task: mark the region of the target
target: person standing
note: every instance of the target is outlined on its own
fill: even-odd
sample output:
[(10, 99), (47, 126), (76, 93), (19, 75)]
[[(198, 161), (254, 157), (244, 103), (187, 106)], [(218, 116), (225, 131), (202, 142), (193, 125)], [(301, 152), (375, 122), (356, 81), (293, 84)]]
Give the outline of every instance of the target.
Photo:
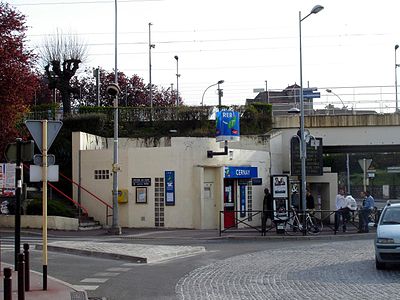
[(344, 194), (344, 189), (342, 188), (340, 188), (338, 194), (337, 194), (335, 203), (336, 203), (335, 222), (335, 232), (338, 231), (339, 227), (340, 219), (341, 217), (343, 221), (343, 230), (345, 233), (346, 229), (344, 217), (344, 213), (343, 209), (347, 206)]
[(369, 231), (368, 225), (369, 219), (369, 215), (373, 209), (375, 204), (374, 199), (368, 190), (364, 192), (360, 192), (363, 199), (362, 208), (360, 209), (359, 216), (359, 233), (368, 233)]
[(267, 219), (269, 218), (271, 221), (272, 223), (273, 219), (273, 199), (271, 194), (268, 188), (265, 188), (264, 191), (263, 207), (262, 218), (262, 235), (265, 235), (266, 231), (266, 227)]
[(309, 189), (307, 189), (306, 196), (306, 208), (309, 209), (315, 209), (315, 205), (314, 198)]

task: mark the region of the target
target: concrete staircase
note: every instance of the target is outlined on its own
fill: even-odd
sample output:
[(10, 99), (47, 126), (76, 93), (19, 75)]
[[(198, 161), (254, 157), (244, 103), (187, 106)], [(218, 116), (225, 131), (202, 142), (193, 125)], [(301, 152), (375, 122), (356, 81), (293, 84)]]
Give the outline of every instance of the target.
[(82, 215), (79, 219), (79, 228), (77, 228), (81, 231), (95, 230), (103, 228), (102, 227), (102, 226), (99, 222), (99, 221), (94, 220), (93, 217), (83, 216)]

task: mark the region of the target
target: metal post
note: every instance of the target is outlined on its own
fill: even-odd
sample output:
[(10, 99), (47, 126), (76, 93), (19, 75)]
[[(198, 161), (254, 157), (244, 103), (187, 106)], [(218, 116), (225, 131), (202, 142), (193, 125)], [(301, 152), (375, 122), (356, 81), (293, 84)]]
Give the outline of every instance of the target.
[(100, 106), (100, 69), (99, 67), (95, 70), (96, 80), (96, 92), (97, 106)]
[(221, 110), (221, 106), (222, 98), (221, 100), (222, 96), (222, 90), (220, 88), (220, 84), (218, 81), (218, 110)]
[(24, 254), (20, 253), (19, 255), (18, 253), (18, 269), (17, 267), (18, 275), (17, 283), (18, 291), (18, 300), (24, 300), (25, 298), (25, 285), (24, 280), (25, 278), (24, 273), (25, 269)]
[(176, 71), (177, 69), (176, 75), (177, 79), (176, 90), (176, 106), (180, 105), (179, 104), (179, 79), (180, 75), (178, 69), (179, 71), (178, 67), (179, 63), (179, 58), (178, 56), (174, 56), (174, 57), (176, 60)]
[(396, 104), (396, 112), (398, 112), (398, 100), (397, 83), (397, 66), (398, 68), (397, 61), (397, 57), (396, 52), (399, 46), (400, 45), (395, 45), (395, 88)]
[[(114, 136), (113, 159), (113, 207), (112, 228), (114, 234), (121, 234), (121, 229), (119, 226), (118, 198), (118, 92), (115, 97), (114, 104)], [(118, 85), (118, 77), (117, 56), (117, 19), (118, 21), (117, 14), (117, 0), (115, 0), (115, 84)]]
[[(300, 142), (301, 158), (300, 156), (301, 162), (301, 199), (303, 213), (306, 208), (306, 149), (304, 133), (304, 104), (303, 89), (302, 66), (302, 47), (301, 24), (301, 11), (299, 11), (299, 46), (300, 52), (299, 50), (300, 56), (300, 136)], [(305, 213), (303, 219), (303, 234), (306, 234), (306, 229), (305, 231), (306, 223)]]
[(265, 81), (265, 87), (266, 87), (265, 92), (266, 102), (269, 104), (270, 103), (269, 100), (268, 83), (266, 79)]
[(30, 263), (29, 258), (29, 244), (25, 243), (24, 243), (23, 247), (24, 251), (25, 265), (25, 271), (24, 269), (25, 277), (25, 291), (30, 291), (30, 271), (29, 267)]
[(42, 135), (43, 139), (42, 146), (42, 153), (43, 157), (42, 166), (42, 214), (43, 218), (42, 225), (43, 251), (42, 249), (43, 274), (43, 290), (47, 290), (47, 267), (48, 263), (47, 242), (47, 170), (47, 120), (42, 120)]
[(347, 177), (347, 194), (351, 195), (350, 182), (350, 164), (349, 153), (347, 153), (346, 156), (346, 161)]
[(153, 106), (152, 89), (152, 73), (151, 54), (151, 49), (155, 47), (155, 45), (151, 44), (151, 25), (153, 25), (152, 23), (148, 23), (149, 31), (149, 89), (150, 107), (151, 110), (150, 115), (150, 119), (152, 122), (153, 118)]
[(11, 268), (4, 268), (4, 273), (3, 271), (4, 277), (3, 282), (4, 296), (4, 300), (12, 300), (12, 272)]
[(21, 201), (22, 179), (22, 168), (21, 164), (22, 160), (22, 151), (21, 149), (22, 145), (22, 141), (19, 137), (16, 140), (17, 153), (16, 154), (16, 164), (15, 183), (16, 187), (15, 194), (16, 199), (15, 214), (15, 251), (15, 269), (17, 268), (18, 256), (20, 252), (20, 244), (21, 222)]
[(366, 175), (367, 171), (366, 168), (367, 170), (366, 165), (366, 160), (364, 157), (363, 162), (363, 190), (365, 193), (366, 189)]

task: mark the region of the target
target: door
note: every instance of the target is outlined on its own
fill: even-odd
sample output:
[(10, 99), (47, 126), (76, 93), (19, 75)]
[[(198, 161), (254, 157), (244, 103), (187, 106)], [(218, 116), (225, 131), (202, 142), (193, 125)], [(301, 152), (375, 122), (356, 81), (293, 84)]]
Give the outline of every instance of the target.
[(232, 179), (224, 179), (224, 226), (225, 228), (234, 227), (235, 225), (235, 188), (234, 190), (235, 184), (234, 186), (235, 181)]
[(203, 221), (202, 228), (207, 229), (216, 229), (217, 227), (216, 209), (216, 205), (214, 197), (214, 184), (211, 182), (205, 182), (204, 185), (204, 202)]

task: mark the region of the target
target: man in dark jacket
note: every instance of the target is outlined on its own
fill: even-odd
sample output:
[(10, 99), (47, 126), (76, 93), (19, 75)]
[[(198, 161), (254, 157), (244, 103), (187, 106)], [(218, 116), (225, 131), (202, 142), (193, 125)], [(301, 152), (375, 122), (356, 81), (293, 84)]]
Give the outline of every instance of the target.
[(266, 233), (266, 225), (268, 217), (270, 220), (271, 218), (271, 223), (273, 220), (273, 199), (271, 194), (268, 188), (266, 188), (265, 187), (264, 192), (262, 219), (262, 234), (265, 235)]

